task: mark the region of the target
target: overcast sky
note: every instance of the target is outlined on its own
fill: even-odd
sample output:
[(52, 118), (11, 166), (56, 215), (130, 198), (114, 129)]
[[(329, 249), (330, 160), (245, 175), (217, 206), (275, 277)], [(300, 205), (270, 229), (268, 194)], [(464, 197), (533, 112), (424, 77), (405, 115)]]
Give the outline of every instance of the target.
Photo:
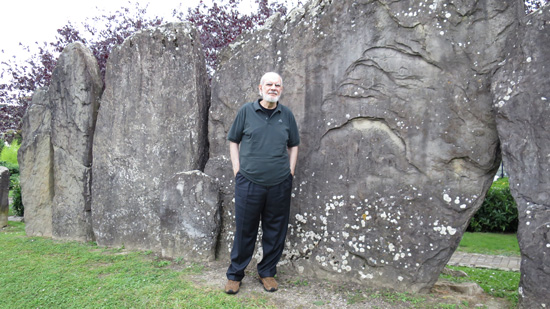
[[(102, 12), (113, 12), (122, 7), (134, 7), (135, 0), (90, 0), (86, 1), (66, 0), (11, 0), (3, 2), (0, 12), (0, 27), (1, 31), (0, 50), (0, 61), (4, 61), (15, 55), (22, 60), (28, 59), (29, 55), (23, 52), (19, 46), (20, 42), (27, 46), (35, 46), (34, 42), (52, 42), (57, 34), (56, 30), (64, 26), (69, 20), (77, 27), (86, 19), (102, 15)], [(155, 1), (143, 0), (138, 2), (143, 6), (148, 3), (148, 15), (163, 17), (165, 21), (170, 21), (173, 10), (179, 7), (181, 2), (183, 7), (196, 7), (201, 0), (159, 0)], [(254, 0), (243, 0), (243, 10), (249, 9), (254, 5)], [(211, 4), (212, 0), (204, 0), (206, 4)], [(213, 0), (219, 2), (223, 1)]]

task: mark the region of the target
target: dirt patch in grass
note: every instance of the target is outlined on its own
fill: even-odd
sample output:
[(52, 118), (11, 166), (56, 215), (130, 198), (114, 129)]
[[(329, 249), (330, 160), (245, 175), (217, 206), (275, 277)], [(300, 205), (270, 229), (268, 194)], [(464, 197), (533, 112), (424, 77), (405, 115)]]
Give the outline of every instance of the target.
[[(280, 286), (278, 291), (271, 293), (264, 291), (254, 268), (249, 266), (238, 294), (229, 296), (244, 299), (263, 297), (268, 299), (266, 305), (278, 308), (500, 308), (511, 308), (511, 304), (505, 299), (492, 297), (484, 293), (471, 296), (465, 295), (445, 289), (433, 289), (430, 294), (422, 294), (400, 293), (388, 291), (377, 291), (352, 283), (333, 283), (313, 278), (309, 278), (296, 274), (296, 272), (284, 267), (279, 268), (278, 281)], [(201, 272), (184, 276), (198, 286), (203, 287), (207, 290), (216, 290), (223, 291), (226, 280), (225, 274), (228, 264), (217, 261), (204, 264)]]

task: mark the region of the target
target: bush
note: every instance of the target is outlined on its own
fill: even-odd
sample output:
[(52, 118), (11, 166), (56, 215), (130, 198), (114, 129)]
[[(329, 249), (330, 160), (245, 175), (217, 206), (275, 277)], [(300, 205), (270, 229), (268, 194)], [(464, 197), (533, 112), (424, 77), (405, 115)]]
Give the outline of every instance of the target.
[(489, 190), (481, 207), (473, 217), (471, 220), (467, 230), (471, 232), (489, 232), (512, 233), (517, 232), (518, 222), (518, 215), (517, 206), (511, 194), (507, 176), (494, 182)]
[(0, 153), (0, 161), (4, 161), (18, 166), (17, 155), (18, 151), (20, 147), (20, 142), (16, 139), (14, 139), (12, 143), (10, 145), (6, 146), (3, 147), (1, 152)]
[(19, 183), (19, 181), (17, 181), (17, 182), (13, 187), (13, 199), (12, 208), (16, 216), (24, 216), (24, 206), (22, 202), (21, 191), (21, 187)]

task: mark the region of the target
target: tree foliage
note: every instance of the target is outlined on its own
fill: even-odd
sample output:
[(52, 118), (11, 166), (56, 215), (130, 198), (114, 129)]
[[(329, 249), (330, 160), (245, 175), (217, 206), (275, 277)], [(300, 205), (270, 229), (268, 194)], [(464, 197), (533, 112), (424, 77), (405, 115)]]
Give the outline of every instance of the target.
[[(57, 31), (56, 39), (52, 42), (35, 43), (37, 50), (27, 61), (19, 62), (14, 59), (1, 63), (2, 69), (0, 76), (2, 80), (10, 80), (6, 83), (0, 83), (0, 137), (9, 140), (20, 130), (22, 118), (30, 102), (32, 94), (36, 89), (48, 86), (59, 55), (68, 44), (74, 42), (81, 42), (90, 48), (98, 61), (101, 73), (104, 77), (106, 64), (110, 52), (115, 45), (120, 44), (128, 37), (139, 30), (160, 25), (164, 20), (160, 17), (147, 17), (147, 6), (141, 6), (137, 2), (133, 8), (123, 7), (113, 13), (106, 13), (100, 16), (85, 21), (79, 26), (69, 23)], [(173, 10), (173, 15), (177, 20), (190, 22), (198, 29), (205, 54), (206, 63), (210, 74), (214, 72), (220, 50), (234, 40), (240, 34), (261, 25), (272, 15), (278, 13), (285, 15), (287, 11), (287, 0), (281, 0), (271, 4), (266, 0), (254, 0), (257, 5), (257, 10), (248, 14), (242, 14), (239, 10), (239, 5), (244, 0), (227, 0), (208, 6), (202, 0), (197, 7), (189, 9), (185, 12), (178, 10)], [(546, 4), (548, 0), (525, 0), (526, 12), (531, 12)], [(22, 46), (25, 50), (30, 51), (30, 46)], [(92, 25), (102, 25), (101, 29), (97, 29)]]
[[(36, 43), (37, 51), (27, 60), (23, 62), (18, 62), (14, 59), (2, 63), (2, 69), (1, 78), (10, 82), (0, 84), (0, 137), (10, 140), (21, 127), (21, 120), (30, 102), (33, 92), (39, 88), (48, 86), (59, 55), (68, 44), (75, 42), (80, 42), (89, 47), (97, 60), (103, 77), (105, 73), (106, 62), (113, 47), (121, 43), (128, 37), (142, 29), (158, 26), (164, 22), (163, 18), (156, 16), (151, 18), (147, 14), (147, 7), (135, 2), (135, 7), (123, 7), (113, 13), (107, 13), (85, 21), (79, 27), (70, 22), (57, 31), (55, 42)], [(254, 0), (258, 7), (256, 11), (249, 14), (243, 14), (237, 9), (242, 0), (228, 0), (228, 2), (216, 3), (208, 7), (202, 0), (197, 7), (189, 9), (185, 12), (174, 10), (173, 17), (180, 21), (187, 21), (196, 26), (200, 34), (200, 38), (204, 51), (209, 73), (213, 74), (219, 51), (234, 40), (242, 32), (263, 24), (267, 18), (276, 13), (286, 14), (286, 2), (269, 4), (267, 0)], [(102, 25), (99, 30), (94, 25)], [(30, 47), (22, 47), (29, 52)]]

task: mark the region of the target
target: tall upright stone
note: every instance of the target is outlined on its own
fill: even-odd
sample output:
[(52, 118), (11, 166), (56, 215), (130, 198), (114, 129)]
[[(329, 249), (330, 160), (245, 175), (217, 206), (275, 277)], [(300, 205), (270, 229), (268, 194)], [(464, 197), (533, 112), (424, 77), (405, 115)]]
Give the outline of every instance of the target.
[(52, 234), (54, 238), (59, 239), (86, 241), (93, 240), (93, 235), (91, 221), (91, 186), (92, 144), (96, 118), (103, 85), (97, 61), (89, 49), (80, 43), (72, 43), (67, 46), (59, 57), (56, 67), (53, 72), (48, 94), (52, 109), (51, 138), (53, 150), (53, 170), (54, 194), (52, 210)]
[[(189, 256), (202, 256), (201, 260), (212, 259), (217, 237), (219, 204), (216, 193), (212, 198), (216, 201), (201, 203), (202, 197), (198, 192), (208, 192), (218, 184), (212, 179), (199, 174), (183, 176), (185, 172), (203, 169), (208, 156), (207, 124), (209, 97), (209, 89), (203, 52), (197, 31), (188, 24), (174, 23), (136, 33), (113, 50), (109, 58), (106, 71), (106, 88), (103, 96), (94, 140), (93, 195), (92, 203), (94, 230), (99, 245), (152, 250), (171, 256), (186, 256), (186, 250), (196, 250), (204, 253), (189, 252)], [(199, 237), (202, 246), (192, 245)], [(205, 205), (205, 209), (196, 210), (199, 205)]]
[(31, 103), (22, 121), (22, 143), (18, 153), (18, 160), (20, 171), (20, 180), (22, 201), (25, 208), (24, 214), (25, 220), (25, 231), (28, 236), (37, 236), (52, 237), (52, 204), (54, 192), (53, 185), (53, 149), (51, 143), (51, 105), (47, 93), (47, 89), (38, 89), (33, 95)]
[(9, 169), (3, 166), (0, 166), (0, 229), (8, 224), (9, 202), (8, 196), (9, 192), (10, 176)]
[(516, 27), (516, 1), (350, 1), (317, 0), (291, 12), (285, 19), (274, 17), (260, 30), (242, 37), (221, 55), (221, 64), (213, 80), (212, 99), (209, 128), (210, 156), (205, 172), (221, 181), (223, 190), (223, 223), (220, 251), (227, 258), (232, 241), (234, 210), (232, 199), (233, 178), (231, 173), (226, 136), (239, 106), (257, 98), (257, 87), (262, 72), (277, 71), (283, 76), (284, 91), (281, 102), (292, 109), (298, 121), (302, 139), (296, 177), (289, 235), (283, 263), (291, 263), (297, 270), (334, 280), (357, 281), (367, 286), (392, 288), (405, 291), (429, 291), (458, 244), (470, 218), (481, 205), (500, 161), (496, 126), (492, 112), (491, 72), (504, 57), (502, 50), (507, 34)]
[(550, 5), (545, 7), (521, 19), (521, 26), (509, 40), (507, 46), (508, 53), (506, 60), (502, 62), (495, 76), (493, 85), (494, 97), (494, 107), (497, 112), (497, 127), (501, 143), (504, 164), (509, 174), (510, 188), (518, 207), (519, 223), (517, 234), (522, 256), (520, 285), (519, 290), (521, 308), (539, 308), (550, 307), (550, 108), (550, 55), (548, 51), (550, 44)]

